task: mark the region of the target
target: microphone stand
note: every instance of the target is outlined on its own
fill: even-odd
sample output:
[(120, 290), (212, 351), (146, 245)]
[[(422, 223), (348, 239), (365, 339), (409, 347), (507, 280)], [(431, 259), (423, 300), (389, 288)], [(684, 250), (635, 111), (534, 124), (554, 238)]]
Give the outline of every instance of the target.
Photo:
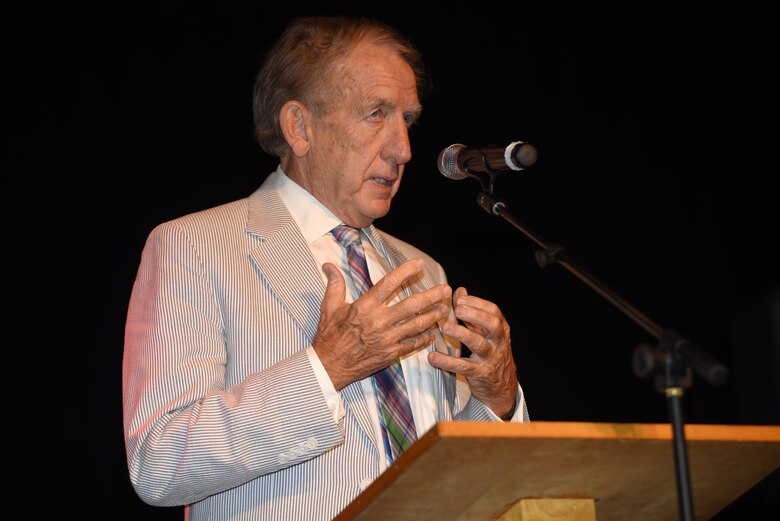
[(636, 376), (644, 378), (654, 375), (655, 388), (667, 398), (668, 412), (673, 431), (673, 444), (680, 519), (684, 521), (694, 521), (694, 513), (685, 437), (682, 404), (684, 390), (692, 385), (691, 367), (703, 378), (713, 385), (720, 385), (726, 381), (728, 373), (727, 368), (673, 330), (663, 328), (582, 268), (569, 256), (561, 245), (548, 242), (509, 213), (504, 202), (494, 199), (493, 192), (496, 177), (501, 172), (491, 168), (483, 158), (482, 166), (489, 176), (488, 182), (467, 169), (467, 175), (479, 179), (483, 189), (477, 198), (478, 205), (492, 216), (501, 217), (535, 243), (540, 249), (535, 252), (536, 263), (542, 268), (554, 263), (559, 264), (612, 304), (658, 341), (658, 345), (640, 344), (633, 353), (633, 370)]

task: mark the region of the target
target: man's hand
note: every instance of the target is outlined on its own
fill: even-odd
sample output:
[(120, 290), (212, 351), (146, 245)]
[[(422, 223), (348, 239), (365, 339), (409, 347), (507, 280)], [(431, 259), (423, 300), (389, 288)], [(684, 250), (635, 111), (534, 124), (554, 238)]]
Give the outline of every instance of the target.
[(337, 391), (354, 381), (360, 380), (388, 366), (393, 360), (433, 343), (437, 323), (448, 315), (448, 302), (452, 294), (450, 286), (440, 285), (410, 296), (392, 305), (389, 304), (405, 282), (419, 274), (423, 268), (423, 262), (419, 259), (412, 259), (390, 272), (368, 291), (349, 305), (345, 300), (346, 284), (340, 271), (332, 263), (324, 263), (323, 268), (327, 278), (327, 288), (323, 299), (318, 329), (312, 344)]
[(453, 299), (455, 316), (464, 323), (466, 327), (447, 321), (441, 329), (442, 333), (458, 340), (469, 348), (472, 354), (469, 358), (453, 357), (437, 351), (429, 353), (428, 360), (432, 366), (448, 371), (464, 375), (470, 384), (473, 396), (488, 407), (497, 415), (502, 418), (509, 414), (514, 407), (518, 384), (515, 364), (510, 341), (510, 328), (499, 308), (491, 302), (467, 294), (466, 289), (461, 287), (454, 292)]

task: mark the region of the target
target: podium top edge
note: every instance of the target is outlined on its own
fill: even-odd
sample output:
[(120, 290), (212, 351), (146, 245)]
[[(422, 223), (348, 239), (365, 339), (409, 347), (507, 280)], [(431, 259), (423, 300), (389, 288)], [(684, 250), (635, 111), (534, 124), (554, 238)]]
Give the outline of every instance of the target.
[[(668, 440), (673, 438), (672, 424), (664, 423), (611, 423), (534, 421), (522, 423), (472, 422), (453, 422), (439, 422), (432, 430), (432, 437), (452, 437), (475, 438), (483, 437), (554, 438), (620, 439)], [(690, 441), (731, 441), (754, 442), (780, 442), (780, 426), (748, 425), (685, 424), (685, 438)]]

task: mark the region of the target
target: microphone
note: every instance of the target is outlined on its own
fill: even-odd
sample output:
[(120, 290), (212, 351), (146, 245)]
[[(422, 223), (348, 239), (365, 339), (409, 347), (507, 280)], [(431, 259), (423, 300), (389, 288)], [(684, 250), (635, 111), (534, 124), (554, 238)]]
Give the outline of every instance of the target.
[(503, 170), (512, 170), (519, 171), (531, 166), (536, 162), (537, 156), (536, 148), (529, 144), (522, 141), (515, 141), (504, 148), (496, 147), (467, 147), (461, 144), (453, 144), (442, 150), (438, 158), (438, 168), (441, 174), (453, 180), (461, 180), (475, 172), (491, 172)]

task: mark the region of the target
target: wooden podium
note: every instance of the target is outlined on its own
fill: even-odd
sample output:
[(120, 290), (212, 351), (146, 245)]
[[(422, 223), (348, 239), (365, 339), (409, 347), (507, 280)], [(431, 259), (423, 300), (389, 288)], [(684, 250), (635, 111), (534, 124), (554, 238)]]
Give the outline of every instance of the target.
[[(335, 519), (339, 521), (354, 520), (519, 521), (576, 519), (666, 521), (679, 519), (671, 425), (552, 422), (527, 423), (453, 422), (440, 423), (422, 437)], [(694, 510), (697, 520), (708, 520), (780, 466), (780, 426), (702, 425), (687, 424), (685, 428)]]

